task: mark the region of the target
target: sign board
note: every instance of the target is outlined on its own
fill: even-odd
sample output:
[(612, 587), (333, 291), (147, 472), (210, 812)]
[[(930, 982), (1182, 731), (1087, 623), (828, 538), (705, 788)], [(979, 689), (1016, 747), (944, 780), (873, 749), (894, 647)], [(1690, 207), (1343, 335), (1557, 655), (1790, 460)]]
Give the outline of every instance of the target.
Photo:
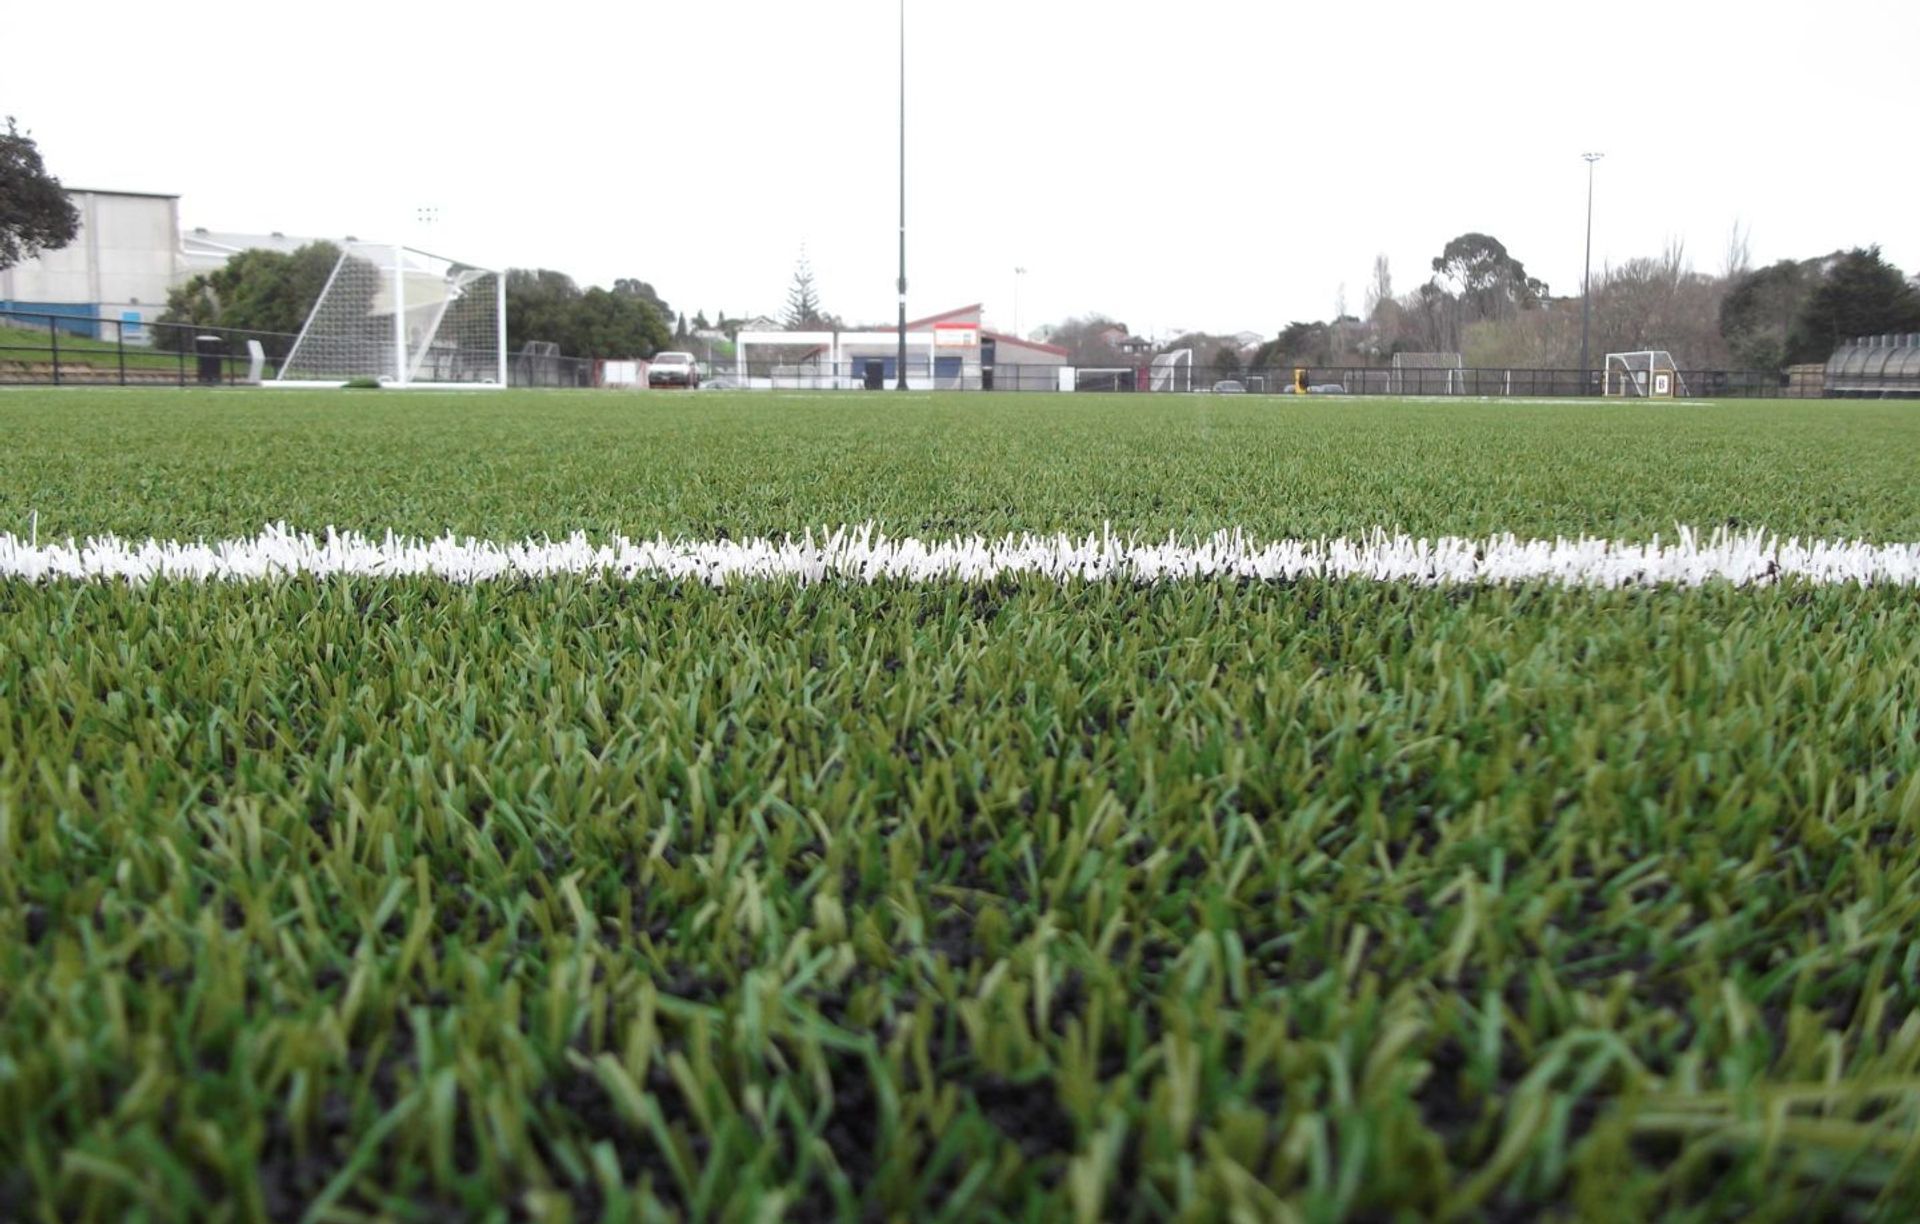
[(977, 348), (980, 343), (980, 328), (973, 324), (935, 324), (934, 329), (934, 344), (938, 347)]

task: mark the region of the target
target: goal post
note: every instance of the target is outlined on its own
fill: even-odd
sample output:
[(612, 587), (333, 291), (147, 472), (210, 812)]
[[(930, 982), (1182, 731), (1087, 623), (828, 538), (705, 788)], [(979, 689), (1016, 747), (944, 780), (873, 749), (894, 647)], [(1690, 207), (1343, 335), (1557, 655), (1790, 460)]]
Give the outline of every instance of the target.
[(1457, 352), (1402, 352), (1393, 354), (1389, 374), (1389, 395), (1464, 394), (1463, 356)]
[(505, 387), (508, 382), (504, 277), (498, 272), (400, 246), (349, 242), (339, 258), (272, 386), (338, 386), (355, 379), (372, 379), (390, 387), (461, 388)]
[(1191, 348), (1183, 348), (1162, 353), (1152, 358), (1149, 374), (1149, 389), (1156, 392), (1193, 391), (1193, 352)]
[(1652, 398), (1668, 398), (1690, 394), (1670, 353), (1665, 350), (1642, 350), (1622, 353), (1608, 353), (1605, 358), (1603, 386), (1603, 395), (1607, 397)]

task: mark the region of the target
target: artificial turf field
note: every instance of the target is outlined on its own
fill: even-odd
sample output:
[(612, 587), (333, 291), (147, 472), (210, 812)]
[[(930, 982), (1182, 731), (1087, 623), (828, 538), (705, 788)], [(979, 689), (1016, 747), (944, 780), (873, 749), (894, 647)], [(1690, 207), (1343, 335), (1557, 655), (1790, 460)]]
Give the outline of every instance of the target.
[[(700, 582), (287, 578), (262, 583), (0, 581), (0, 1216), (19, 1218), (1430, 1219), (1909, 1218), (1920, 1205), (1920, 593), (1910, 586), (1437, 587), (1359, 580)], [(712, 540), (865, 524), (923, 539), (1038, 531), (1308, 538), (1369, 532), (1626, 538), (1727, 526), (1827, 539), (1920, 541), (1920, 408), (1898, 403), (1554, 404), (1158, 397), (294, 393), (25, 391), (0, 395), (0, 533), (232, 539), (268, 525), (508, 540), (573, 532)]]

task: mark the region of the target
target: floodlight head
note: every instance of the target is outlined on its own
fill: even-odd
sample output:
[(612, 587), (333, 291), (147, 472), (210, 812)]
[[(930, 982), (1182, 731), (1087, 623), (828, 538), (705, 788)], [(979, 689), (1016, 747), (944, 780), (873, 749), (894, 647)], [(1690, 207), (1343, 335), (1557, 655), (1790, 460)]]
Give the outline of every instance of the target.
[(1590, 165), (1604, 158), (1605, 154), (1601, 152), (1586, 152), (1581, 155)]

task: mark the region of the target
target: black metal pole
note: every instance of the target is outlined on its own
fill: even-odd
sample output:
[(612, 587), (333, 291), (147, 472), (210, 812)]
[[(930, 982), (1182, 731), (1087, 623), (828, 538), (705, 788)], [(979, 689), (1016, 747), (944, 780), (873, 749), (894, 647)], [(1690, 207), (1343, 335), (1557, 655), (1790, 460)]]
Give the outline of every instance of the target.
[(900, 0), (899, 11), (900, 61), (899, 72), (899, 185), (900, 201), (899, 218), (898, 341), (896, 364), (896, 390), (908, 391), (907, 370), (906, 184), (906, 105), (905, 101), (906, 49), (904, 25), (905, 0)]
[(1589, 188), (1587, 206), (1586, 235), (1586, 246), (1583, 270), (1583, 305), (1581, 355), (1581, 383), (1580, 394), (1585, 394), (1589, 391), (1588, 376), (1590, 365), (1589, 336), (1591, 307), (1590, 286), (1591, 242), (1594, 164), (1604, 155), (1597, 153), (1587, 153), (1582, 155), (1589, 168)]

